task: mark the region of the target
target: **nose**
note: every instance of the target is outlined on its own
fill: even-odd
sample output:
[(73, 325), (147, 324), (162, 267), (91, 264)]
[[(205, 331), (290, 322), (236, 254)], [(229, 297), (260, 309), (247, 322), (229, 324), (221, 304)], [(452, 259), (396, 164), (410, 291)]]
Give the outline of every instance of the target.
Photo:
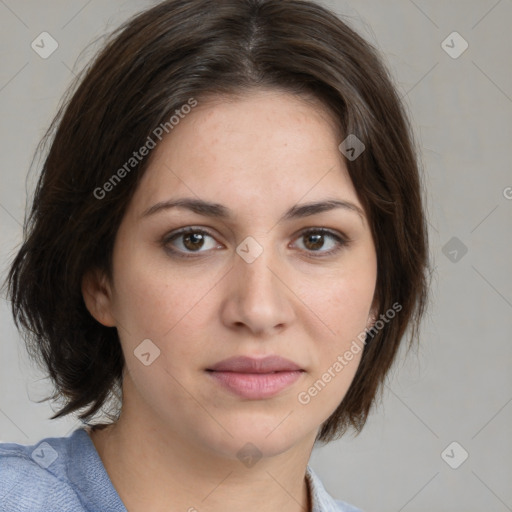
[(270, 335), (282, 330), (291, 324), (295, 316), (293, 304), (294, 295), (286, 278), (283, 264), (279, 260), (279, 255), (271, 255), (271, 249), (267, 248), (251, 262), (236, 254), (234, 265), (227, 276), (224, 300), (221, 307), (221, 315), (223, 323), (230, 329), (247, 330), (255, 335), (262, 336)]

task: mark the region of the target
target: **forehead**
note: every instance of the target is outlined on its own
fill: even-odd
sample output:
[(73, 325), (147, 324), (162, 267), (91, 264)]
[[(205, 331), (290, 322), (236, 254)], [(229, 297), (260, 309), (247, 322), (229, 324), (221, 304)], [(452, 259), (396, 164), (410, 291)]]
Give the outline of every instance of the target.
[(180, 121), (154, 151), (151, 161), (134, 197), (135, 207), (139, 213), (153, 203), (184, 195), (215, 200), (235, 210), (249, 214), (304, 200), (313, 200), (335, 195), (360, 205), (343, 157), (338, 148), (341, 141), (339, 131), (330, 113), (318, 102), (310, 102), (291, 94), (278, 91), (258, 91), (242, 96), (216, 99), (202, 102)]

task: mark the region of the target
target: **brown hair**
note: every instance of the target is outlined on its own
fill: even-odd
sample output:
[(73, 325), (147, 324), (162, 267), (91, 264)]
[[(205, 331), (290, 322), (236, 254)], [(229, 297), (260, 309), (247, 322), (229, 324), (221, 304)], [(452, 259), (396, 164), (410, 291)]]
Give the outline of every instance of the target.
[(342, 403), (320, 429), (318, 440), (326, 442), (340, 436), (349, 425), (361, 430), (408, 327), (414, 341), (427, 304), (427, 232), (419, 171), (410, 125), (394, 86), (375, 49), (332, 12), (312, 2), (300, 0), (167, 0), (137, 15), (115, 30), (93, 61), (78, 75), (38, 148), (52, 139), (37, 185), (30, 213), (26, 218), (23, 243), (12, 264), (7, 280), (16, 326), (24, 329), (28, 353), (43, 366), (57, 388), (51, 399), (64, 398), (65, 405), (52, 419), (86, 408), (78, 417), (88, 420), (104, 406), (113, 390), (121, 388), (124, 359), (116, 329), (100, 325), (86, 309), (81, 291), (82, 277), (93, 267), (112, 277), (112, 246), (124, 212), (150, 160), (142, 159), (134, 170), (123, 174), (123, 180), (99, 199), (96, 191), (142, 147), (158, 126), (192, 98), (236, 94), (261, 86), (319, 98), (339, 122), (340, 133), (356, 135), (367, 149), (355, 160), (347, 159), (349, 174), (370, 221), (378, 259), (376, 294), (381, 314), (398, 302), (401, 312), (376, 332), (368, 334), (358, 371)]

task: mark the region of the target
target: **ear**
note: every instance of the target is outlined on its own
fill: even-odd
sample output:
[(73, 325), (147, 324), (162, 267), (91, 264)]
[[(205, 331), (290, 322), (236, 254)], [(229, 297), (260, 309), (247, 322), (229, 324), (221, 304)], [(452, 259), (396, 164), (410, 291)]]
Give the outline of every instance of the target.
[(91, 315), (101, 324), (108, 327), (113, 327), (117, 324), (112, 314), (112, 295), (111, 286), (104, 274), (97, 269), (92, 269), (84, 275), (82, 282), (82, 294), (86, 306)]
[(380, 308), (379, 301), (375, 298), (373, 302), (368, 316), (367, 327), (369, 329), (373, 327), (378, 319), (378, 313)]

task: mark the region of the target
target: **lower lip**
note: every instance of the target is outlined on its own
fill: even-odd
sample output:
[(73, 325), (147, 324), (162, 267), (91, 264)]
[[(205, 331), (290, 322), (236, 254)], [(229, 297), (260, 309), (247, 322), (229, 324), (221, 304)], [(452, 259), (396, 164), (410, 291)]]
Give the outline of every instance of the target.
[(303, 371), (287, 371), (272, 373), (258, 374), (216, 371), (207, 372), (222, 385), (239, 396), (250, 399), (262, 399), (271, 397), (295, 383), (302, 375)]

